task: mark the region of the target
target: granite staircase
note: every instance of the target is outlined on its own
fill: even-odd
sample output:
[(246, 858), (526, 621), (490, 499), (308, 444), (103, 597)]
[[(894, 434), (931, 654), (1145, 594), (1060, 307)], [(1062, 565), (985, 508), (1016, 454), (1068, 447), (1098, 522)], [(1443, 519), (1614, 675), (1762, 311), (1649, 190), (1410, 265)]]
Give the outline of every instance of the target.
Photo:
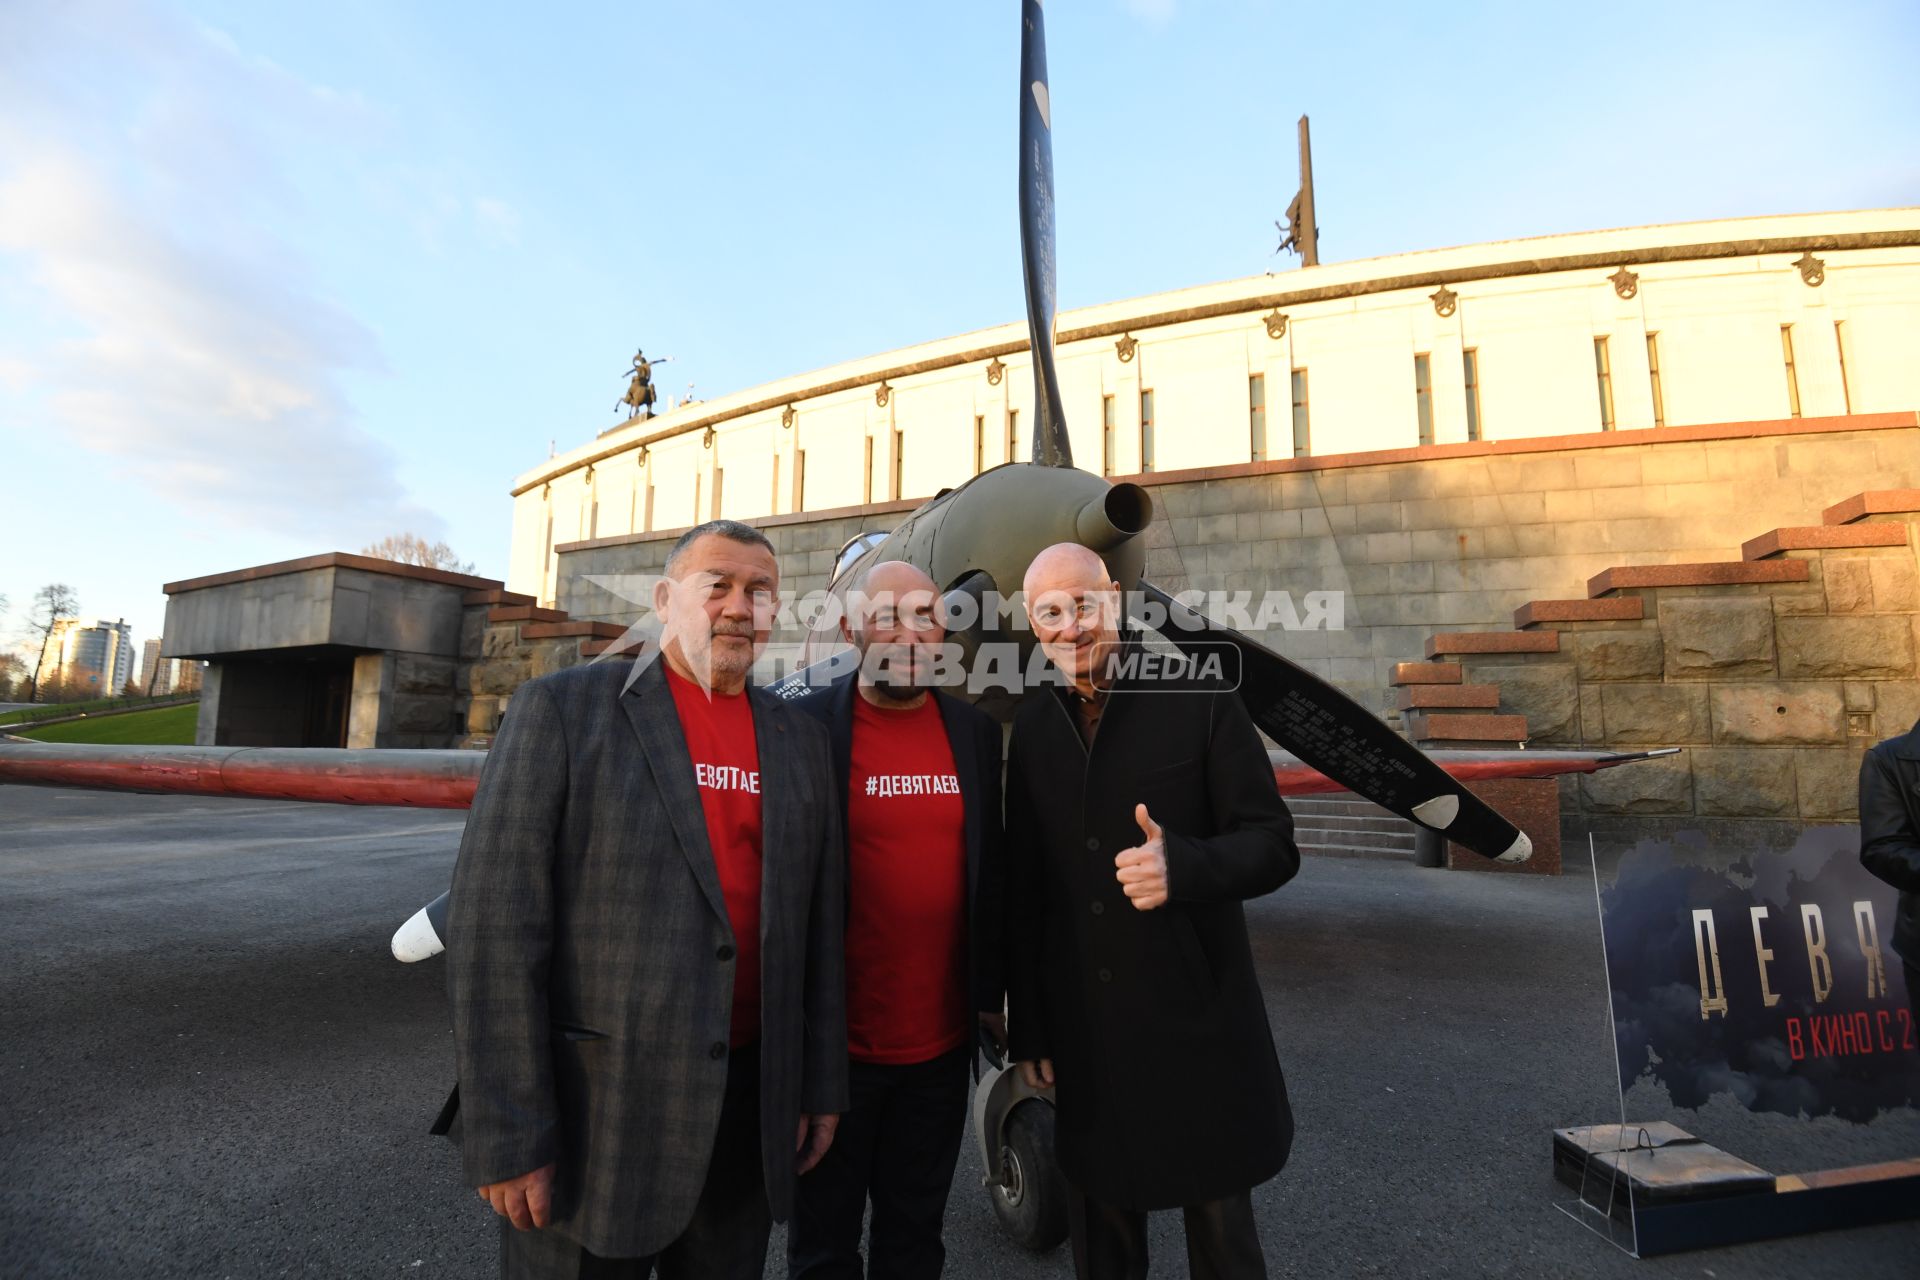
[(491, 738), (514, 690), (528, 679), (576, 664), (615, 647), (627, 629), (617, 623), (574, 620), (566, 611), (540, 606), (532, 596), (496, 588), (468, 591), (463, 597), (470, 626), (479, 628), (478, 657), (469, 671), (468, 735), (464, 745), (484, 746)]
[(1391, 681), (1408, 736), (1423, 748), (1513, 747), (1536, 744), (1594, 749), (1687, 748), (1678, 756), (1564, 782), (1562, 793), (1590, 813), (1834, 819), (1853, 817), (1852, 785), (1861, 748), (1906, 729), (1920, 713), (1915, 525), (1920, 519), (1920, 489), (1863, 492), (1824, 510), (1819, 524), (1771, 529), (1745, 541), (1736, 560), (1610, 567), (1588, 579), (1585, 597), (1528, 601), (1516, 609), (1510, 630), (1434, 633), (1421, 661), (1397, 664)]

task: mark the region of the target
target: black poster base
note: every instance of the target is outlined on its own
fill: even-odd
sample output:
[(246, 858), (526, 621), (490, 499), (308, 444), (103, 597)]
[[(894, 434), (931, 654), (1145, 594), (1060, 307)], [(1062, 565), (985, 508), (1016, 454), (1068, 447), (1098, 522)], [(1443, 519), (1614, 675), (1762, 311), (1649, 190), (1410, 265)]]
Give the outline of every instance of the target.
[(1920, 1158), (1801, 1174), (1774, 1175), (1698, 1140), (1669, 1123), (1580, 1127), (1553, 1131), (1555, 1178), (1581, 1191), (1589, 1206), (1595, 1184), (1609, 1188), (1610, 1216), (1631, 1230), (1638, 1257), (1920, 1218)]

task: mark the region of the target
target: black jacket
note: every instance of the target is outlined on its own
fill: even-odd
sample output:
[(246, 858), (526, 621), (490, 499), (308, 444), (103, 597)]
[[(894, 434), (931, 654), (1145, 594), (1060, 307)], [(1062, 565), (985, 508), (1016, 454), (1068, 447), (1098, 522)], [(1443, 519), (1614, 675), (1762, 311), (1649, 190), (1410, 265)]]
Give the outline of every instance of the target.
[(1908, 965), (1920, 967), (1920, 722), (1905, 735), (1882, 742), (1867, 752), (1859, 774), (1859, 807), (1862, 863), (1873, 875), (1901, 890), (1891, 947)]
[[(964, 804), (967, 881), (970, 998), (976, 1011), (998, 1014), (1005, 1008), (1007, 931), (1005, 849), (1002, 816), (1002, 734), (999, 724), (971, 704), (932, 690), (945, 727)], [(828, 729), (841, 827), (845, 831), (857, 672), (852, 672), (795, 700), (793, 705), (824, 723)], [(849, 898), (860, 889), (846, 877)]]
[[(1300, 864), (1292, 823), (1264, 747), (1238, 695), (1218, 683), (1173, 692), (1121, 675), (1110, 696), (1089, 750), (1058, 690), (1029, 691), (1016, 716), (1009, 752), (1007, 816), (1012, 929), (1009, 1032), (1016, 1059), (1052, 1058), (1056, 1072), (1057, 1155), (1067, 1178), (1096, 1200), (1136, 1211), (1183, 1206), (1234, 1195), (1277, 1174), (1291, 1149), (1293, 1121), (1251, 953), (1242, 901), (1269, 893), (1294, 875)], [(1153, 911), (1135, 909), (1116, 879), (1115, 856), (1145, 839), (1133, 817), (1140, 802), (1165, 831), (1170, 901)]]

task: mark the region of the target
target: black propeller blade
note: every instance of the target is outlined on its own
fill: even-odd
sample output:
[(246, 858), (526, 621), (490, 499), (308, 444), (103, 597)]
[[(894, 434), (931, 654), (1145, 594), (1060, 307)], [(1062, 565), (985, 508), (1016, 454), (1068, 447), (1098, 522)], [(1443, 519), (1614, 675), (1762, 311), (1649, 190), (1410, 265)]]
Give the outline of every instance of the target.
[(1050, 92), (1048, 84), (1043, 13), (1039, 0), (1024, 0), (1020, 95), (1019, 162), (1019, 206), (1021, 241), (1035, 386), (1035, 415), (1031, 461), (1036, 465), (1072, 467), (1071, 451), (1054, 355), (1056, 303), (1055, 215), (1050, 120)]
[(1238, 653), (1239, 693), (1256, 724), (1285, 749), (1355, 793), (1404, 818), (1446, 834), (1449, 839), (1499, 862), (1522, 862), (1532, 855), (1530, 839), (1380, 719), (1329, 683), (1236, 630), (1213, 622), (1143, 579), (1139, 588), (1148, 601), (1167, 611), (1167, 625), (1156, 629), (1184, 652), (1197, 657), (1230, 643)]

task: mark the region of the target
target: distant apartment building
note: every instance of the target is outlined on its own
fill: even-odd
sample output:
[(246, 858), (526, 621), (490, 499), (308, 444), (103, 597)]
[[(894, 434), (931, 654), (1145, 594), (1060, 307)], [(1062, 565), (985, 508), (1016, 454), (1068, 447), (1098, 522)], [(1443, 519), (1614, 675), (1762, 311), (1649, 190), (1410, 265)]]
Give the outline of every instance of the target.
[(136, 659), (130, 625), (123, 619), (110, 622), (102, 620), (58, 619), (44, 642), (40, 678), (43, 688), (57, 685), (69, 694), (77, 692), (99, 697), (118, 696), (134, 674)]
[(197, 691), (201, 688), (202, 664), (198, 659), (165, 658), (161, 656), (162, 638), (150, 638), (143, 643), (140, 684), (143, 691), (150, 696), (185, 693)]
[(143, 643), (142, 650), (140, 685), (147, 694), (152, 695), (166, 692), (169, 684), (170, 663), (160, 658), (160, 638), (149, 638)]

